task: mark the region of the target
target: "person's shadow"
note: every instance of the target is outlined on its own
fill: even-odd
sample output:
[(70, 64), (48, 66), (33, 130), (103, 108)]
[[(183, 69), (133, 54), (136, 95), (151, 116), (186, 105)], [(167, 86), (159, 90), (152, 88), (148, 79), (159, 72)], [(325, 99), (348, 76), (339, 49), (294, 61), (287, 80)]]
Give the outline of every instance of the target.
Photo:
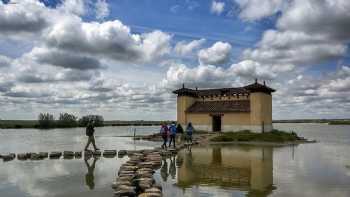
[(95, 186), (94, 179), (94, 171), (96, 162), (98, 159), (97, 157), (93, 157), (93, 161), (91, 165), (89, 164), (88, 159), (89, 161), (91, 157), (84, 159), (86, 166), (88, 170), (85, 176), (85, 180), (86, 184), (90, 189), (91, 190), (93, 190)]
[(168, 173), (168, 164), (166, 159), (164, 157), (163, 162), (163, 164), (160, 170), (160, 173), (162, 178), (164, 182), (166, 182), (169, 174)]
[(175, 179), (176, 175), (176, 169), (175, 156), (173, 156), (170, 158), (170, 162), (169, 173), (171, 175), (172, 179)]

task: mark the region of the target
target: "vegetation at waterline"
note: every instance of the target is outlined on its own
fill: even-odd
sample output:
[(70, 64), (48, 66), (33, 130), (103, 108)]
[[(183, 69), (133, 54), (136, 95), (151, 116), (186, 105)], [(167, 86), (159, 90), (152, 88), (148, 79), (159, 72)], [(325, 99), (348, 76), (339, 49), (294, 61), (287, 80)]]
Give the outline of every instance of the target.
[(232, 142), (236, 141), (245, 142), (288, 142), (300, 140), (304, 139), (300, 137), (294, 132), (288, 132), (276, 130), (270, 131), (272, 132), (259, 133), (255, 133), (248, 130), (243, 130), (245, 131), (231, 132), (226, 132), (212, 138), (210, 141), (215, 142)]
[(94, 126), (98, 127), (103, 125), (104, 120), (102, 116), (98, 115), (89, 115), (81, 117), (78, 121), (78, 119), (75, 115), (67, 113), (61, 113), (58, 120), (55, 120), (53, 115), (48, 113), (40, 113), (38, 119), (38, 123), (39, 123), (38, 127), (41, 128), (45, 129), (50, 128), (64, 128), (79, 127), (77, 126), (85, 127), (92, 119), (94, 122)]
[(327, 124), (332, 125), (350, 125), (350, 120), (333, 120), (335, 121), (331, 121)]
[(78, 117), (72, 114), (66, 113), (60, 113), (58, 119), (56, 120), (53, 114), (47, 113), (40, 113), (38, 116), (38, 120), (0, 120), (0, 128), (4, 129), (7, 128), (11, 128), (9, 129), (16, 128), (39, 128), (43, 129), (56, 128), (66, 128), (81, 127), (85, 127), (90, 120), (94, 120), (95, 122), (95, 126), (97, 127), (104, 126), (104, 119), (102, 116), (98, 115), (90, 115), (82, 116), (79, 120)]

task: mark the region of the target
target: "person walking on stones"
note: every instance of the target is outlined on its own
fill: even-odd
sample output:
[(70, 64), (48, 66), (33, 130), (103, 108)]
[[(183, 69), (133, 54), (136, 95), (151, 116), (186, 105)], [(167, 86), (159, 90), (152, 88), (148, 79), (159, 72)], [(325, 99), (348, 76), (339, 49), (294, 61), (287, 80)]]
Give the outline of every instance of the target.
[(175, 122), (174, 122), (170, 125), (169, 129), (170, 133), (170, 137), (169, 146), (170, 147), (172, 142), (173, 142), (173, 146), (174, 148), (176, 147), (175, 143), (176, 135), (177, 130)]
[(90, 120), (86, 128), (86, 136), (88, 136), (88, 140), (86, 145), (84, 149), (86, 151), (87, 151), (90, 144), (92, 143), (93, 146), (95, 151), (99, 150), (100, 149), (96, 147), (94, 133), (95, 132), (94, 127), (94, 121), (92, 120)]
[(168, 134), (169, 130), (166, 124), (164, 122), (161, 126), (160, 131), (161, 136), (163, 140), (163, 143), (161, 147), (164, 149), (165, 148), (166, 150), (167, 146), (166, 144), (168, 139)]

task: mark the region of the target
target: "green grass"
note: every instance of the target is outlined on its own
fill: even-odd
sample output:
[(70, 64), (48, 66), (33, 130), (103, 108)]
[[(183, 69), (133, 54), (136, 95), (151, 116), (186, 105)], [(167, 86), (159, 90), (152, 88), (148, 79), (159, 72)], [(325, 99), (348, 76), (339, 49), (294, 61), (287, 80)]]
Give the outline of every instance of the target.
[(270, 131), (272, 132), (260, 133), (254, 133), (248, 130), (243, 130), (245, 131), (231, 132), (226, 132), (219, 135), (211, 139), (212, 142), (234, 142), (232, 141), (248, 142), (252, 141), (257, 142), (285, 142), (296, 141), (301, 139), (296, 133), (292, 132), (288, 132), (276, 130)]

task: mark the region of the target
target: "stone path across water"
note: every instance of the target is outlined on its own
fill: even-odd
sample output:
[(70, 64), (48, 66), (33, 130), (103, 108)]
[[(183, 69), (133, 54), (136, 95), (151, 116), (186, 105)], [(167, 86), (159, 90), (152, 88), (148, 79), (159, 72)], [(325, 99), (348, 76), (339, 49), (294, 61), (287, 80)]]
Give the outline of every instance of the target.
[(153, 176), (154, 172), (160, 168), (162, 164), (162, 157), (166, 157), (171, 156), (176, 154), (179, 149), (184, 148), (184, 146), (181, 146), (177, 149), (172, 149), (164, 150), (157, 148), (153, 150), (126, 151), (124, 153), (128, 155), (129, 160), (120, 167), (118, 172), (118, 176), (115, 182), (112, 183), (112, 187), (115, 191), (114, 195), (117, 197), (128, 196), (132, 197), (136, 196), (143, 197), (162, 197), (162, 186), (156, 183)]
[(58, 151), (33, 153), (35, 152), (22, 153), (14, 154), (16, 153), (0, 154), (0, 158), (5, 162), (11, 161), (16, 159), (19, 160), (23, 161), (30, 160), (43, 160), (48, 158), (51, 159), (61, 159), (59, 158), (68, 159), (80, 159), (84, 156), (85, 158), (93, 156), (97, 156), (98, 157), (102, 156), (105, 158), (113, 158), (118, 155), (119, 157), (123, 157), (125, 154), (124, 155), (124, 150), (117, 152), (117, 150), (107, 150), (101, 151), (97, 150), (99, 151), (65, 151), (62, 152)]

